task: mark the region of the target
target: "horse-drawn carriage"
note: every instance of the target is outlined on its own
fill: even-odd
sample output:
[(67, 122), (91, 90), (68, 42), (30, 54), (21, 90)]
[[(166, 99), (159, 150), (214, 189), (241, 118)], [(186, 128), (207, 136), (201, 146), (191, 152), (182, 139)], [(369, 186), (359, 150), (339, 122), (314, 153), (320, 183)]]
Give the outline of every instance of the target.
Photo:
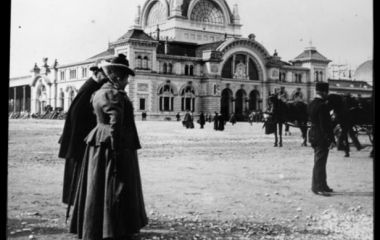
[[(349, 155), (349, 147), (350, 143), (354, 143), (358, 150), (362, 148), (357, 138), (360, 135), (368, 135), (371, 143), (373, 143), (373, 102), (372, 97), (368, 98), (355, 98), (349, 95), (329, 94), (327, 100), (327, 104), (329, 108), (333, 113), (332, 117), (332, 121), (335, 127), (334, 131), (336, 136), (339, 150), (344, 150), (347, 158)], [(268, 99), (271, 106), (270, 110), (264, 111), (267, 117), (265, 123), (267, 127), (271, 125), (275, 127), (268, 133), (275, 133), (275, 146), (278, 146), (277, 129), (280, 137), (279, 146), (282, 146), (282, 125), (287, 124), (293, 127), (297, 127), (301, 129), (303, 140), (304, 140), (302, 146), (306, 146), (306, 141), (307, 129), (310, 128), (310, 124), (306, 109), (307, 109), (307, 104), (301, 101), (289, 102), (284, 102), (279, 99), (277, 94), (273, 94)], [(349, 142), (348, 136), (350, 136), (351, 141)]]

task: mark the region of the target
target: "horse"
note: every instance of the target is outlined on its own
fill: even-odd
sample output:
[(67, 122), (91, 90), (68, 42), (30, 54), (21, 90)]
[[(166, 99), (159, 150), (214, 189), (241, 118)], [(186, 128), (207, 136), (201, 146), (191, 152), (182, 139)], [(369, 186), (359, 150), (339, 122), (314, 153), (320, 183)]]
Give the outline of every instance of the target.
[[(279, 100), (277, 95), (271, 95), (268, 99), (272, 107), (269, 113), (267, 112), (271, 117), (276, 126), (274, 133), (275, 133), (275, 142), (274, 147), (282, 147), (282, 124), (289, 125), (290, 123), (297, 124), (293, 126), (300, 128), (302, 135), (303, 141), (301, 146), (307, 146), (307, 124), (309, 119), (307, 112), (307, 104), (301, 101), (288, 102), (284, 103), (280, 98)], [(278, 131), (280, 139), (278, 143), (277, 130), (277, 124), (278, 126)]]
[[(352, 139), (354, 137), (352, 134), (352, 130), (355, 125), (371, 125), (372, 127), (373, 112), (372, 108), (373, 104), (372, 98), (355, 98), (349, 95), (329, 94), (327, 98), (327, 105), (330, 111), (333, 111), (337, 124), (339, 124), (341, 129), (341, 133), (339, 135), (337, 144), (338, 150), (345, 150), (345, 157), (350, 157), (349, 153), (350, 149), (348, 141), (348, 134), (351, 132)], [(355, 138), (352, 140), (357, 141)], [(360, 150), (360, 148), (357, 149)]]

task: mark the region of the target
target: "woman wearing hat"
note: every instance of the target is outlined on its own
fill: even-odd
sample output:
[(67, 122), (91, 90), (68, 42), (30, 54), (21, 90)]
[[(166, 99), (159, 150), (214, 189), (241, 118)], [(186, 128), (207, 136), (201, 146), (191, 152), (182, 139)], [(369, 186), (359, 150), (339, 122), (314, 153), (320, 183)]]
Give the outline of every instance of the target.
[(75, 200), (70, 232), (77, 234), (79, 239), (93, 240), (108, 239), (128, 239), (133, 234), (137, 234), (148, 222), (145, 209), (137, 154), (137, 150), (141, 148), (138, 135), (133, 116), (133, 107), (124, 90), (128, 83), (129, 74), (134, 76), (134, 72), (129, 68), (128, 61), (124, 55), (120, 55), (109, 62), (101, 62), (101, 66), (110, 81), (102, 86), (93, 96), (92, 103), (97, 119), (97, 125), (89, 134), (85, 140), (87, 144), (77, 192)]

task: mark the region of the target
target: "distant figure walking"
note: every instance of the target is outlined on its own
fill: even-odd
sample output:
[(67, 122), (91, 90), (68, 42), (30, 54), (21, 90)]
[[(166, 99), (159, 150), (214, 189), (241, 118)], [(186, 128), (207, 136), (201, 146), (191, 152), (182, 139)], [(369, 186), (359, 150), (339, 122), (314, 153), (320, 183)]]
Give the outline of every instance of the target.
[(254, 112), (252, 111), (249, 115), (249, 122), (252, 127), (252, 124), (254, 120)]
[(211, 123), (213, 119), (212, 120), (212, 116), (210, 112), (208, 114), (208, 122)]
[(191, 117), (189, 110), (186, 110), (186, 114), (185, 112), (183, 123), (184, 125), (188, 130), (191, 126), (191, 120), (192, 122)]
[(142, 114), (142, 121), (146, 121), (147, 114), (148, 113), (144, 112)]
[(220, 113), (218, 117), (219, 121), (218, 128), (219, 131), (223, 131), (224, 130), (225, 122), (226, 124), (224, 117), (222, 113)]
[(199, 128), (203, 129), (206, 121), (205, 118), (204, 114), (202, 111), (200, 114), (199, 120), (199, 124), (202, 126)]
[(215, 112), (215, 115), (213, 119), (214, 123), (214, 130), (217, 131), (219, 130), (219, 117), (217, 112)]
[(179, 111), (176, 115), (177, 121), (180, 121), (180, 116)]
[(232, 124), (233, 126), (236, 122), (236, 118), (234, 113), (233, 112), (230, 116), (230, 119), (229, 120)]

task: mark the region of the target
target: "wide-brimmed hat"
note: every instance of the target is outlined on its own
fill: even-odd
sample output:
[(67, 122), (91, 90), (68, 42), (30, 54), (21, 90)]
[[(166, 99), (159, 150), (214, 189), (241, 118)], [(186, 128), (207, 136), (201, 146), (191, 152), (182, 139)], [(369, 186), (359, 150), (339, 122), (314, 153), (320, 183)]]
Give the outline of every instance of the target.
[(129, 63), (125, 55), (121, 54), (119, 54), (119, 56), (112, 59), (111, 62), (103, 61), (100, 64), (100, 66), (103, 70), (106, 75), (112, 82), (116, 82), (122, 79), (126, 76), (128, 75), (135, 76), (135, 75), (134, 71), (129, 68)]

